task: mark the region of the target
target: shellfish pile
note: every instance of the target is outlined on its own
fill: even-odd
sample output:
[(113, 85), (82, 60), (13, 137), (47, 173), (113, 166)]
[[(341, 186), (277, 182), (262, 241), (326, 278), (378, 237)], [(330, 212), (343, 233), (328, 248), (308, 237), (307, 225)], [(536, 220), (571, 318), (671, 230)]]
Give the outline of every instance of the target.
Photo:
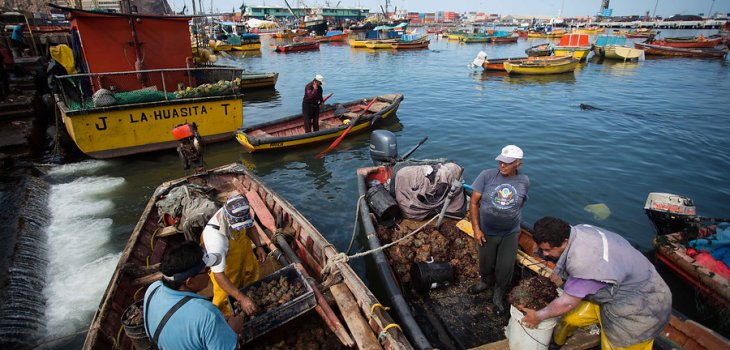
[[(256, 315), (265, 313), (303, 294), (305, 290), (301, 281), (295, 280), (291, 282), (284, 276), (280, 276), (279, 278), (250, 287), (244, 294), (255, 302), (257, 310), (256, 314), (247, 316), (246, 320), (253, 319)], [(233, 305), (235, 314), (240, 314), (242, 310), (237, 300)]]
[[(437, 262), (449, 262), (453, 269), (456, 282), (478, 278), (478, 260), (475, 240), (456, 227), (456, 221), (447, 219), (442, 224), (438, 231), (432, 223), (427, 226), (419, 232), (396, 245), (385, 250), (390, 262), (400, 280), (405, 283), (411, 282), (410, 269), (413, 263), (430, 261), (432, 259)], [(383, 244), (392, 242), (406, 235), (421, 226), (423, 222), (405, 219), (393, 228), (389, 229), (383, 226), (378, 226), (377, 235)]]
[(523, 306), (534, 310), (538, 310), (543, 308), (549, 304), (554, 299), (558, 296), (556, 286), (547, 278), (538, 275), (527, 278), (524, 278), (519, 281), (518, 285), (513, 288), (509, 294), (508, 299), (511, 305), (519, 306)]

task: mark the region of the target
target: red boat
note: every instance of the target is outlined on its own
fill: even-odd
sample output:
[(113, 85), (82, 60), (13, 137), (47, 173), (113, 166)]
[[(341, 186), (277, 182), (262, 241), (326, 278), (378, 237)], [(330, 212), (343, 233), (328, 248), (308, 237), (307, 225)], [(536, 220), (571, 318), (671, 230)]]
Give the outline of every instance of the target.
[(709, 39), (702, 36), (697, 37), (681, 38), (665, 38), (661, 40), (653, 40), (647, 41), (648, 44), (671, 47), (680, 48), (712, 48), (722, 43), (722, 37), (713, 38)]
[(298, 42), (300, 43), (295, 43), (284, 45), (275, 46), (274, 52), (284, 53), (288, 52), (307, 51), (319, 50), (319, 46), (320, 46), (319, 42)]
[(729, 52), (727, 47), (719, 48), (680, 48), (644, 43), (634, 43), (634, 46), (638, 49), (644, 50), (647, 55), (670, 56), (690, 57), (707, 58), (723, 58)]
[(510, 43), (517, 42), (519, 36), (515, 35), (510, 35), (512, 36), (499, 37), (495, 36), (490, 38), (490, 42), (499, 44), (500, 43)]
[(347, 41), (349, 34), (336, 31), (332, 31), (323, 36), (309, 36), (295, 37), (292, 39), (296, 42), (334, 42)]

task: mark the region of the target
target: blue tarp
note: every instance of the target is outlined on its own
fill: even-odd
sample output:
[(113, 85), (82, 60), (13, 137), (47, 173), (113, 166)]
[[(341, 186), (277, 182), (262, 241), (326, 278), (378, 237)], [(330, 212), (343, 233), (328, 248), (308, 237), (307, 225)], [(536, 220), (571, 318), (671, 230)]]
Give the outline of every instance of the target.
[(618, 45), (622, 46), (626, 44), (626, 39), (625, 37), (613, 36), (600, 36), (596, 39), (595, 46), (601, 47), (611, 45)]
[(328, 31), (325, 36), (327, 37), (341, 35), (344, 33), (341, 31)]
[(400, 23), (399, 25), (395, 26), (378, 26), (373, 29), (377, 31), (384, 30), (405, 29), (406, 28), (408, 24), (406, 23)]

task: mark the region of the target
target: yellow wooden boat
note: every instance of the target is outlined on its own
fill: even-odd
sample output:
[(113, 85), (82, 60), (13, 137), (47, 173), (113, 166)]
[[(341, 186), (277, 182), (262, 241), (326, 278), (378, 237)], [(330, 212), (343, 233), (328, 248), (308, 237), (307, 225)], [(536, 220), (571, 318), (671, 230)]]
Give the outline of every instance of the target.
[(568, 60), (534, 60), (519, 62), (511, 62), (507, 61), (503, 63), (506, 71), (511, 74), (540, 75), (565, 73), (574, 71), (579, 62), (573, 59)]
[(389, 118), (395, 114), (403, 98), (403, 94), (388, 94), (366, 99), (362, 99), (342, 104), (342, 109), (332, 105), (326, 105), (321, 109), (319, 119), (320, 130), (304, 133), (302, 114), (286, 117), (248, 128), (238, 130), (235, 135), (236, 140), (242, 145), (247, 152), (273, 151), (297, 147), (302, 147), (333, 140), (342, 135), (351, 123), (355, 123), (347, 135), (371, 129), (379, 120)]
[(366, 47), (370, 49), (392, 49), (391, 43), (392, 44), (396, 42), (396, 40), (394, 39), (385, 39), (383, 40), (370, 40), (365, 43)]
[(549, 32), (529, 32), (527, 36), (529, 37), (527, 38), (558, 38), (562, 37), (563, 34), (565, 34), (565, 30), (560, 29), (562, 30), (556, 30)]
[(366, 44), (368, 40), (363, 39), (363, 40), (358, 39), (354, 38), (350, 38), (348, 42), (350, 47), (355, 48), (366, 48)]
[(449, 34), (447, 37), (448, 40), (460, 40), (463, 34), (459, 33), (457, 34)]
[(555, 56), (570, 56), (579, 61), (584, 60), (588, 55), (592, 49), (592, 45), (589, 40), (589, 36), (586, 34), (566, 34), (562, 36), (559, 44), (553, 47), (553, 52)]
[[(67, 133), (82, 152), (91, 157), (103, 159), (159, 150), (176, 148), (177, 144), (170, 131), (184, 122), (196, 123), (199, 132), (205, 142), (216, 142), (230, 139), (234, 131), (243, 124), (241, 70), (229, 68), (188, 68), (124, 72), (77, 74), (57, 77), (61, 87), (61, 93), (56, 95), (56, 102)], [(124, 86), (132, 86), (139, 80), (147, 80), (147, 88), (131, 91), (124, 91)], [(79, 94), (78, 87), (89, 93)], [(94, 97), (88, 95), (95, 91)]]
[(571, 56), (575, 59), (579, 61), (585, 60), (591, 50), (591, 47), (566, 47), (554, 46), (553, 51), (555, 56)]
[(233, 45), (225, 43), (217, 44), (211, 47), (214, 51), (218, 52), (223, 51), (249, 51), (260, 50), (261, 46), (261, 42), (257, 43), (254, 43), (238, 45)]

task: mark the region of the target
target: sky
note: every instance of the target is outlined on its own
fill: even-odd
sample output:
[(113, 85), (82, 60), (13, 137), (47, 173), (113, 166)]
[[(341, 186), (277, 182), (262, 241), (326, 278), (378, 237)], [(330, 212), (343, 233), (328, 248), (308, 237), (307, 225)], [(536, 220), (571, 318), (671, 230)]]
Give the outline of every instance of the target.
[[(396, 6), (400, 9), (404, 8), (410, 12), (426, 12), (449, 11), (460, 12), (473, 11), (499, 14), (503, 16), (507, 15), (528, 16), (557, 16), (562, 13), (563, 17), (591, 16), (597, 13), (601, 4), (601, 0), (454, 0), (447, 1), (439, 0), (391, 0), (391, 9)], [(652, 16), (656, 6), (656, 15), (667, 17), (677, 14), (689, 15), (703, 13), (707, 15), (711, 8), (713, 13), (730, 13), (730, 0), (610, 0), (609, 8), (613, 9), (613, 16), (643, 15), (648, 11)], [(221, 12), (227, 12), (234, 8), (238, 11), (243, 1), (248, 6), (285, 6), (285, 0), (201, 0), (206, 11), (211, 4)], [(380, 6), (385, 6), (385, 0), (341, 0), (340, 7), (363, 7), (368, 8), (373, 12), (380, 12)], [(310, 7), (323, 6), (335, 6), (339, 0), (306, 0), (302, 2)], [(182, 8), (184, 3), (188, 3), (188, 13), (191, 7), (190, 0), (168, 0), (169, 4), (178, 10)], [(291, 7), (298, 7), (302, 1), (288, 0)]]

